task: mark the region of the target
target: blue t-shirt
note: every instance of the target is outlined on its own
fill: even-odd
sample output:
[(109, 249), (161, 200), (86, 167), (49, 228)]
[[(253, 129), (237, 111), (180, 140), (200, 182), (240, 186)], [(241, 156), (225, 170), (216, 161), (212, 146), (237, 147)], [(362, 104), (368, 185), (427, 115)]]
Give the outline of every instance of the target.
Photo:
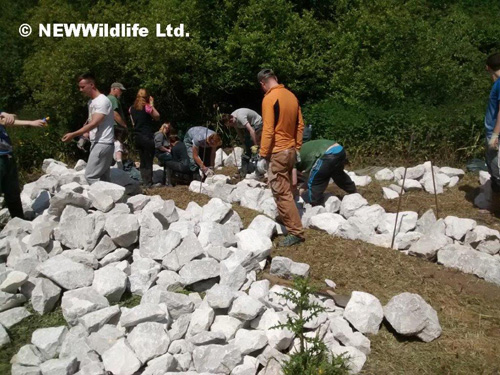
[[(0, 156), (3, 155), (12, 155), (13, 150), (11, 141), (9, 136), (4, 126), (0, 124)], [(0, 110), (0, 113), (4, 111)]]
[(486, 135), (488, 139), (490, 138), (494, 129), (497, 119), (499, 112), (500, 90), (500, 79), (497, 79), (493, 85), (490, 93), (488, 105), (485, 118), (485, 125)]

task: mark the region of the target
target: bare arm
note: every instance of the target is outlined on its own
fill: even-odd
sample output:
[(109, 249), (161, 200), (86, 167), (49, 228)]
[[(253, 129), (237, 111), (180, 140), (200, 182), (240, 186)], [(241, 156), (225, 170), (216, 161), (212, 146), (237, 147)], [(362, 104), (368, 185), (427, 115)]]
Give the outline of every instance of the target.
[(0, 114), (0, 124), (4, 125), (5, 126), (25, 126), (42, 127), (46, 125), (46, 122), (42, 120), (20, 120), (16, 119), (14, 115), (6, 113), (7, 112), (3, 112), (1, 113)]
[(192, 146), (193, 158), (196, 163), (202, 170), (205, 169), (205, 166), (203, 162), (199, 156), (198, 147), (194, 146)]
[(121, 115), (116, 111), (113, 112), (114, 116), (114, 120), (120, 125), (125, 128), (127, 128), (127, 124), (125, 123), (124, 119), (122, 119)]
[(64, 142), (68, 142), (70, 141), (77, 136), (79, 136), (89, 132), (93, 129), (97, 127), (104, 119), (106, 115), (99, 113), (94, 113), (92, 116), (92, 120), (77, 131), (68, 133), (63, 136), (62, 141)]

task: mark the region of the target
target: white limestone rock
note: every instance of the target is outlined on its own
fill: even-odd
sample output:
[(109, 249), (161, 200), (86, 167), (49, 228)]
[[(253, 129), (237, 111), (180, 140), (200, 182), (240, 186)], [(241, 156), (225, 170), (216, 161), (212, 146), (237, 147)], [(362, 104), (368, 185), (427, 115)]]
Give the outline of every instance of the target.
[(211, 326), (210, 331), (218, 333), (222, 333), (225, 337), (226, 341), (231, 340), (235, 335), (238, 330), (243, 327), (245, 321), (229, 316), (223, 315), (216, 316), (212, 325)]
[(92, 287), (111, 302), (119, 302), (122, 296), (126, 289), (127, 283), (127, 275), (112, 265), (108, 265), (94, 272), (94, 277)]
[[(48, 278), (58, 285), (65, 289), (70, 290), (80, 288), (91, 285), (94, 277), (94, 272), (92, 268), (76, 262), (61, 254), (48, 259), (37, 267), (37, 269), (40, 273)], [(78, 278), (74, 276), (78, 274)]]
[(168, 348), (170, 344), (170, 339), (162, 324), (154, 322), (146, 322), (137, 325), (127, 337), (128, 342), (130, 346), (134, 351), (141, 362), (145, 363), (152, 359), (167, 353)]
[(184, 286), (184, 281), (175, 271), (164, 270), (159, 273), (156, 281), (156, 285), (157, 285), (164, 289), (168, 291), (174, 292), (183, 288)]
[(188, 235), (192, 234), (196, 235), (198, 233), (196, 233), (198, 228), (196, 228), (194, 222), (181, 220), (183, 221), (178, 221), (171, 224), (170, 223), (169, 230), (170, 230), (178, 232), (184, 240)]
[(117, 214), (119, 215), (108, 216), (105, 223), (105, 229), (114, 243), (121, 247), (126, 247), (130, 246), (135, 243), (138, 239), (139, 223), (135, 215), (131, 214)]
[(140, 244), (139, 249), (142, 257), (149, 258), (161, 261), (166, 256), (181, 243), (182, 237), (178, 232), (169, 230), (163, 230), (152, 235), (143, 235), (141, 226)]
[(3, 326), (1, 324), (0, 327), (0, 348), (10, 343), (10, 338), (7, 332)]
[(105, 351), (112, 347), (115, 342), (121, 338), (125, 336), (125, 330), (117, 328), (115, 325), (110, 324), (106, 324), (96, 332), (91, 333), (86, 340), (89, 344), (90, 348), (102, 356)]
[(458, 241), (463, 240), (467, 232), (471, 231), (475, 228), (477, 224), (475, 220), (469, 219), (460, 218), (453, 216), (448, 216), (445, 218), (446, 230), (446, 235)]
[(355, 185), (359, 187), (363, 187), (368, 185), (372, 182), (372, 178), (369, 176), (364, 176), (350, 175), (351, 179), (355, 184)]
[(271, 238), (276, 232), (276, 222), (270, 218), (264, 215), (257, 215), (252, 221), (250, 225), (249, 224), (248, 229), (252, 229), (257, 231), (265, 235), (266, 237)]
[(190, 285), (200, 281), (211, 279), (220, 276), (220, 268), (219, 263), (215, 259), (207, 258), (206, 259), (194, 260), (190, 262), (183, 266), (179, 272), (179, 274), (183, 279), (186, 285)]
[(368, 205), (368, 202), (358, 193), (354, 193), (343, 197), (340, 210), (340, 214), (346, 218), (346, 219), (354, 215), (355, 211), (364, 206)]
[(104, 230), (105, 216), (102, 212), (97, 212), (88, 215), (84, 209), (68, 205), (62, 213), (59, 226), (54, 229), (54, 238), (59, 241), (65, 246), (72, 249), (82, 249), (88, 251), (92, 251), (95, 247)]
[(357, 330), (364, 334), (368, 333), (377, 334), (384, 315), (382, 306), (379, 300), (374, 296), (368, 293), (363, 292), (353, 291), (350, 299), (344, 310), (344, 318), (350, 322)]
[(151, 259), (147, 258), (140, 258), (133, 262), (131, 268), (131, 273), (128, 278), (130, 285), (130, 291), (135, 294), (143, 295), (148, 289), (150, 289), (155, 282), (160, 271), (161, 267), (159, 263)]
[(9, 329), (31, 315), (31, 313), (24, 307), (17, 307), (1, 312), (0, 313), (0, 325), (8, 329)]
[(184, 266), (193, 260), (200, 257), (204, 254), (203, 248), (200, 242), (194, 233), (190, 233), (183, 239), (179, 246), (163, 258), (163, 265), (169, 269), (175, 271), (177, 271)]
[(490, 180), (490, 174), (486, 171), (479, 171), (479, 181), (480, 185), (484, 185), (486, 182)]
[(366, 355), (359, 350), (351, 346), (338, 346), (333, 346), (329, 348), (332, 354), (336, 356), (340, 356), (342, 355), (347, 358), (348, 358), (347, 363), (349, 367), (349, 374), (355, 374), (359, 373), (362, 369), (366, 360)]
[(142, 303), (134, 307), (123, 313), (120, 318), (120, 325), (123, 327), (132, 327), (144, 322), (160, 322), (166, 320), (166, 313), (159, 305), (155, 304), (146, 303)]
[(104, 364), (105, 369), (115, 375), (133, 375), (142, 365), (142, 364), (133, 351), (126, 339), (123, 338), (119, 340), (101, 356)]
[(428, 209), (417, 221), (415, 231), (424, 234), (428, 233), (431, 229), (433, 229), (437, 220), (435, 215), (433, 209)]
[(76, 357), (65, 357), (67, 358), (52, 359), (45, 362), (40, 365), (40, 369), (43, 375), (58, 375), (62, 374), (67, 375), (73, 375), (78, 369), (78, 361)]
[(7, 276), (4, 280), (0, 285), (0, 290), (4, 292), (11, 293), (16, 293), (21, 286), (28, 280), (28, 276), (26, 273), (14, 270), (7, 274)]
[(200, 346), (196, 347), (193, 353), (193, 358), (194, 366), (197, 372), (202, 373), (204, 372), (211, 373), (230, 374), (235, 367), (241, 363), (242, 359), (242, 354), (238, 348), (234, 345), (207, 345), (205, 346)]
[(177, 362), (172, 355), (168, 353), (153, 359), (148, 362), (147, 366), (142, 374), (143, 375), (159, 375), (170, 374), (176, 370), (177, 366)]
[(404, 187), (402, 188), (406, 191), (415, 191), (422, 190), (422, 186), (420, 182), (416, 180), (407, 178), (404, 181), (404, 186), (403, 184), (403, 180), (399, 180), (398, 183), (399, 186)]
[(341, 227), (347, 221), (341, 215), (333, 213), (328, 212), (324, 212), (311, 217), (309, 226), (314, 229), (324, 230), (331, 235), (337, 235)]
[(214, 311), (207, 302), (203, 302), (191, 315), (191, 320), (186, 335), (187, 339), (209, 329), (213, 322), (215, 315)]
[(330, 196), (326, 201), (324, 206), (327, 213), (328, 212), (333, 213), (337, 213), (340, 211), (341, 205), (341, 201), (338, 197), (334, 196)]
[(2, 292), (0, 292), (0, 312), (3, 311), (10, 309), (23, 304), (26, 300), (25, 296), (21, 294), (13, 294)]
[(229, 213), (232, 209), (231, 204), (225, 202), (218, 198), (212, 198), (204, 207), (203, 205), (202, 212), (201, 221), (206, 222), (215, 222), (220, 223)]
[(24, 366), (38, 366), (46, 360), (40, 352), (36, 346), (29, 344), (22, 346), (16, 354), (11, 360), (11, 364), (16, 364)]
[(410, 168), (408, 168), (406, 174), (406, 178), (409, 179), (417, 180), (421, 178), (424, 174), (425, 172), (425, 168), (423, 164)]
[(255, 319), (258, 315), (262, 313), (264, 309), (264, 305), (259, 301), (245, 294), (240, 296), (234, 300), (228, 314), (229, 316), (246, 321)]
[(84, 211), (88, 211), (92, 204), (91, 200), (87, 197), (82, 194), (73, 191), (63, 190), (54, 195), (50, 200), (50, 204), (48, 210), (48, 214), (58, 217), (62, 214), (65, 208), (69, 205), (82, 208)]
[(259, 366), (259, 363), (257, 359), (248, 355), (243, 357), (243, 363), (234, 368), (232, 372), (231, 371), (231, 375), (255, 375), (257, 374), (257, 370)]
[(142, 194), (138, 194), (133, 196), (132, 196), (127, 199), (127, 204), (133, 213), (136, 213), (142, 210), (149, 202), (151, 198), (148, 196)]
[(270, 289), (270, 281), (268, 280), (260, 280), (252, 283), (248, 292), (249, 296), (253, 298), (261, 301), (266, 300)]
[(242, 250), (249, 252), (255, 255), (257, 260), (260, 261), (266, 258), (270, 253), (272, 247), (272, 243), (270, 239), (264, 235), (252, 229), (246, 229), (236, 234), (237, 243), (237, 247)]
[(154, 215), (163, 225), (165, 227), (174, 222), (178, 221), (179, 217), (173, 200), (169, 200), (165, 201), (161, 197), (157, 196), (153, 196), (147, 205), (142, 209), (142, 213), (150, 213)]
[(439, 172), (444, 174), (450, 177), (462, 177), (466, 174), (465, 173), (462, 169), (447, 167), (441, 167), (439, 171)]
[(309, 275), (310, 266), (308, 264), (295, 262), (288, 258), (284, 257), (277, 256), (272, 258), (270, 273), (279, 277), (285, 278), (306, 277)]
[[(399, 213), (396, 228), (396, 233), (406, 233), (414, 229), (416, 225), (418, 218), (418, 213), (411, 211), (403, 211)], [(392, 235), (396, 221), (396, 213), (387, 213), (383, 215), (382, 220), (379, 224), (377, 228), (378, 232), (383, 234), (388, 233)]]
[(109, 306), (108, 300), (91, 287), (83, 287), (85, 288), (76, 289), (65, 292), (62, 297), (61, 306), (63, 315), (68, 324), (73, 325), (77, 324), (79, 317), (94, 311), (102, 309)]
[(38, 329), (33, 332), (31, 339), (31, 343), (36, 346), (45, 359), (46, 360), (54, 358), (59, 354), (63, 340), (68, 332), (68, 329), (64, 326), (58, 326), (60, 327), (42, 328)]
[(375, 179), (379, 181), (389, 181), (394, 179), (394, 173), (389, 168), (385, 168), (375, 173)]
[(241, 329), (236, 332), (235, 339), (233, 343), (237, 346), (243, 355), (253, 353), (265, 347), (268, 343), (268, 339), (265, 332), (260, 330), (255, 330)]
[(111, 263), (119, 262), (129, 257), (131, 252), (124, 248), (119, 248), (104, 256), (99, 262), (99, 266), (103, 267)]
[(449, 267), (461, 270), (462, 272), (475, 274), (475, 275), (495, 284), (500, 286), (500, 258), (489, 255), (475, 250), (468, 246), (463, 246), (456, 244), (449, 245), (438, 251), (437, 260), (439, 264)]
[(426, 258), (430, 260), (435, 260), (437, 252), (449, 244), (452, 243), (452, 239), (444, 234), (445, 226), (444, 222), (441, 218), (439, 221), (435, 222), (432, 228), (429, 227), (419, 240), (415, 242), (410, 246), (409, 250), (409, 254), (412, 255)]
[(78, 319), (79, 323), (89, 332), (96, 332), (106, 324), (111, 321), (115, 319), (120, 313), (120, 309), (118, 305), (114, 305), (106, 308), (91, 312), (83, 316)]
[(158, 304), (165, 303), (168, 307), (168, 311), (170, 316), (174, 321), (182, 315), (192, 313), (194, 310), (194, 304), (192, 300), (187, 296), (183, 294), (179, 293), (170, 292), (163, 290), (156, 286), (146, 292), (143, 296), (141, 300), (141, 304)]
[(98, 261), (95, 256), (91, 253), (78, 249), (74, 249), (76, 250), (65, 250), (60, 254), (74, 261), (75, 262), (82, 264), (93, 269), (97, 269), (98, 267)]
[(383, 193), (383, 198), (386, 199), (390, 200), (399, 198), (399, 194), (393, 190), (385, 187), (382, 187)]
[(236, 297), (236, 294), (234, 289), (226, 285), (215, 284), (211, 289), (207, 291), (206, 296), (206, 300), (209, 306), (215, 309), (226, 309), (230, 307), (232, 302)]
[(384, 316), (391, 326), (400, 334), (408, 336), (416, 335), (425, 342), (429, 342), (439, 337), (442, 331), (439, 322), (436, 311), (417, 294), (407, 293), (401, 293), (390, 300), (384, 308)]

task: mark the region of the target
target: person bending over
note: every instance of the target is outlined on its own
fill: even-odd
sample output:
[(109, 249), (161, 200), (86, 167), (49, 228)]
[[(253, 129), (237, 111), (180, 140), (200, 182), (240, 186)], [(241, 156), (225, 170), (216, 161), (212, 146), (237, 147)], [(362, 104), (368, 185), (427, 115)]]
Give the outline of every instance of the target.
[(219, 135), (206, 127), (201, 126), (197, 126), (189, 129), (184, 137), (184, 141), (190, 161), (190, 170), (193, 172), (200, 170), (204, 176), (201, 177), (208, 177), (214, 174), (211, 168), (215, 165), (215, 156), (217, 148), (222, 145), (222, 141)]
[(343, 147), (335, 141), (320, 139), (304, 143), (300, 151), (300, 160), (296, 166), (300, 176), (306, 183), (304, 187), (306, 191), (302, 195), (305, 201), (314, 206), (324, 204), (324, 193), (331, 179), (342, 189), (348, 193), (356, 193), (356, 186), (347, 173), (344, 172), (344, 167), (346, 160), (346, 153)]

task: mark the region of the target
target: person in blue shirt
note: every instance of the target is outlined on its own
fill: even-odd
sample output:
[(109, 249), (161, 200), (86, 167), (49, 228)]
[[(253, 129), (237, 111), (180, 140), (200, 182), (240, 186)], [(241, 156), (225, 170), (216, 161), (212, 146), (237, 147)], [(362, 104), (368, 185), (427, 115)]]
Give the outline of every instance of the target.
[(485, 126), (487, 147), (486, 152), (486, 162), (490, 176), (492, 192), (500, 193), (500, 173), (498, 163), (498, 139), (500, 131), (500, 118), (499, 114), (500, 98), (500, 80), (498, 79), (500, 76), (500, 53), (496, 53), (489, 56), (486, 61), (486, 69), (494, 82), (490, 94), (485, 119)]
[(12, 143), (5, 127), (8, 126), (28, 126), (41, 127), (46, 125), (46, 121), (40, 120), (29, 121), (17, 120), (14, 115), (4, 112), (0, 110), (0, 193), (4, 195), (5, 202), (9, 211), (11, 218), (18, 217), (24, 219), (24, 214), (20, 196), (20, 187), (17, 168), (13, 153)]

